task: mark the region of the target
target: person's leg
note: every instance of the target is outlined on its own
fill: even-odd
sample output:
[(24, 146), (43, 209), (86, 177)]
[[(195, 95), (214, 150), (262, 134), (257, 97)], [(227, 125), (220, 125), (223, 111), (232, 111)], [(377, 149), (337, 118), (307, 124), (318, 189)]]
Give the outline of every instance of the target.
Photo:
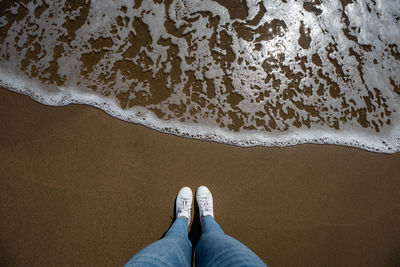
[(176, 201), (176, 219), (175, 221), (162, 239), (151, 244), (140, 251), (124, 265), (128, 267), (138, 266), (142, 267), (159, 266), (172, 266), (170, 267), (180, 266), (189, 267), (191, 264), (192, 250), (192, 246), (188, 238), (188, 224), (190, 220), (190, 213), (192, 201), (192, 193), (190, 189), (185, 187), (179, 191)]
[(220, 226), (218, 225), (213, 216), (212, 202), (212, 198), (211, 194), (207, 188), (201, 188), (196, 195), (196, 198), (199, 205), (199, 209), (201, 217), (202, 229), (202, 236), (196, 247), (196, 266), (202, 267), (203, 266), (266, 266), (266, 264), (253, 252), (243, 244), (237, 240), (225, 234)]
[(188, 237), (187, 229), (188, 227), (188, 221), (182, 217), (177, 218), (163, 238), (149, 245), (136, 254), (125, 266), (126, 267), (141, 266), (139, 267), (156, 266), (183, 266), (187, 267), (191, 265), (192, 247)]
[(253, 252), (239, 241), (225, 234), (221, 228), (217, 223), (212, 216), (205, 216), (202, 221), (203, 229), (201, 238), (196, 247), (196, 266), (249, 266), (266, 266), (264, 262)]

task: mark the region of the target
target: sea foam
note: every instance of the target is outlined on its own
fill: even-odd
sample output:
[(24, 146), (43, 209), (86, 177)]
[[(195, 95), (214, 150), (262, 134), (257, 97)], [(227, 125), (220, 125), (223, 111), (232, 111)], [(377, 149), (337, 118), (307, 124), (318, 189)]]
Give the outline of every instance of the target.
[(87, 104), (97, 107), (118, 118), (150, 127), (159, 131), (182, 136), (243, 146), (284, 146), (302, 143), (334, 144), (351, 146), (377, 152), (392, 153), (400, 151), (400, 2), (385, 0), (339, 1), (249, 0), (245, 1), (201, 0), (88, 1), (7, 1), (0, 13), (0, 85), (10, 90), (31, 96), (35, 100), (48, 105)]

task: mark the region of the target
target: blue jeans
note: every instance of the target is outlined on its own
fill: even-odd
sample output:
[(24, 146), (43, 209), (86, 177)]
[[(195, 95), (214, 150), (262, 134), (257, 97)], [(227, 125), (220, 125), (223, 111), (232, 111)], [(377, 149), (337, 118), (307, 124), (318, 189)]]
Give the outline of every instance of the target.
[[(225, 234), (221, 228), (211, 216), (206, 216), (202, 222), (202, 235), (196, 247), (196, 266), (267, 266), (257, 255), (244, 245), (235, 239)], [(125, 265), (125, 267), (142, 266), (140, 267), (161, 266), (182, 266), (187, 267), (191, 266), (192, 248), (191, 244), (189, 240), (187, 231), (188, 223), (183, 217), (177, 218), (163, 238), (151, 244), (140, 251)]]

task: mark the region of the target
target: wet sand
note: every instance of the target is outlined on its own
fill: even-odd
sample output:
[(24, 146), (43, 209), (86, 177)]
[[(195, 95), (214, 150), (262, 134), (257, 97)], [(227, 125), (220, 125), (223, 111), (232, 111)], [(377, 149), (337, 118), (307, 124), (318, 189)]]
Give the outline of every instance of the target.
[(161, 237), (171, 222), (175, 195), (181, 187), (187, 185), (194, 189), (201, 185), (208, 185), (214, 194), (216, 219), (227, 233), (242, 241), (271, 266), (399, 266), (400, 255), (400, 154), (389, 155), (366, 152), (358, 149), (327, 145), (302, 145), (285, 148), (244, 148), (182, 138), (157, 132), (147, 128), (118, 120), (92, 107), (77, 105), (62, 107), (43, 106), (26, 97), (0, 89), (0, 121), (2, 129), (0, 135), (0, 266), (120, 266), (143, 247)]

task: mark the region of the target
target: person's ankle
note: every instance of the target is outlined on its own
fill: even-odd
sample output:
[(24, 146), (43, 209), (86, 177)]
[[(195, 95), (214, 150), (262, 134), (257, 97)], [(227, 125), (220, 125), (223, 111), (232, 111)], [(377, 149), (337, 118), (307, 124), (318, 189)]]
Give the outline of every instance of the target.
[(189, 223), (190, 222), (190, 218), (186, 217), (188, 216), (179, 215), (181, 216), (177, 216), (177, 218), (182, 218)]
[(213, 218), (215, 218), (211, 215), (202, 215), (204, 216), (200, 216), (201, 220), (203, 220), (208, 217)]

